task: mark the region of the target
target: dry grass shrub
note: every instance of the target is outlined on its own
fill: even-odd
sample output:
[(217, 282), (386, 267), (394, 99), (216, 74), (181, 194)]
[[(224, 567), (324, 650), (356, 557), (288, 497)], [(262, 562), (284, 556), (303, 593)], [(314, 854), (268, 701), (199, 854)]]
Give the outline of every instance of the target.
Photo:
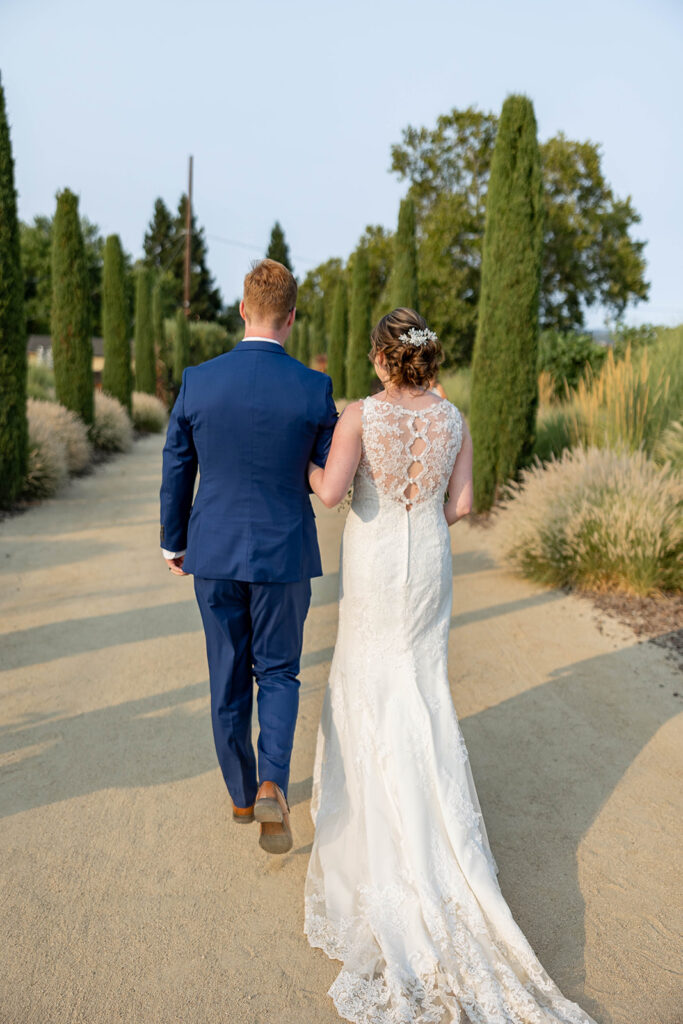
[(28, 409), (33, 408), (34, 414), (52, 425), (53, 430), (64, 444), (66, 457), (67, 469), (70, 474), (82, 473), (90, 464), (92, 456), (92, 451), (88, 436), (87, 427), (76, 413), (55, 402), (29, 399)]
[(551, 585), (568, 585), (579, 589), (649, 595), (681, 590), (683, 583), (683, 480), (668, 463), (660, 467), (641, 451), (632, 453), (581, 447), (565, 451), (561, 458), (523, 470), (519, 482), (508, 483), (502, 503), (494, 510), (494, 542), (507, 562), (529, 578)]
[(586, 446), (607, 447), (617, 451), (651, 450), (666, 420), (671, 382), (666, 364), (654, 360), (648, 348), (643, 348), (637, 357), (633, 357), (629, 342), (622, 359), (616, 359), (611, 348), (600, 371), (596, 373), (588, 366), (575, 391), (566, 390), (570, 406), (569, 417), (573, 444)]
[(164, 429), (167, 416), (166, 409), (162, 401), (156, 397), (147, 393), (134, 391), (132, 395), (132, 416), (134, 428), (142, 432), (159, 433)]
[(66, 445), (61, 435), (55, 429), (54, 419), (49, 408), (51, 403), (39, 400), (29, 399), (27, 405), (29, 448), (28, 470), (23, 489), (23, 497), (30, 499), (44, 498), (55, 494), (66, 481), (68, 477), (68, 469)]
[(673, 422), (662, 432), (653, 449), (653, 459), (659, 464), (670, 463), (677, 472), (683, 473), (683, 421), (678, 420)]
[(90, 438), (94, 446), (102, 452), (125, 452), (131, 449), (133, 442), (133, 430), (131, 421), (125, 408), (113, 397), (100, 391), (95, 391), (95, 412), (94, 421), (90, 428)]

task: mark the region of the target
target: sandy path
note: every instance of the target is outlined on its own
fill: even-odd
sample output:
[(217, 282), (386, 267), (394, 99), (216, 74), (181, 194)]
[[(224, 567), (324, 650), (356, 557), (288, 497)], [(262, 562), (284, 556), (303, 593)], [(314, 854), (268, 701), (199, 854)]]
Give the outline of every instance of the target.
[[(338, 1020), (326, 992), (339, 967), (309, 947), (302, 931), (302, 889), (313, 830), (308, 811), (315, 732), (336, 631), (337, 553), (343, 518), (336, 512), (318, 514), (326, 576), (314, 584), (314, 606), (307, 622), (301, 700), (290, 791), (296, 847), (284, 858), (268, 858), (257, 846), (257, 826), (234, 827), (212, 745), (203, 636), (190, 580), (170, 578), (158, 554), (157, 502), (162, 438), (151, 438), (67, 489), (63, 496), (0, 525), (0, 736), (0, 924), (2, 939), (1, 1024), (129, 1024), (331, 1024)], [(674, 873), (681, 786), (674, 773), (676, 741), (681, 741), (680, 678), (661, 648), (636, 642), (628, 628), (598, 617), (588, 602), (521, 581), (499, 568), (487, 548), (486, 532), (462, 522), (453, 529), (455, 601), (451, 645), (452, 686), (505, 896), (542, 961), (568, 997), (580, 1001), (600, 1024), (677, 1024)]]

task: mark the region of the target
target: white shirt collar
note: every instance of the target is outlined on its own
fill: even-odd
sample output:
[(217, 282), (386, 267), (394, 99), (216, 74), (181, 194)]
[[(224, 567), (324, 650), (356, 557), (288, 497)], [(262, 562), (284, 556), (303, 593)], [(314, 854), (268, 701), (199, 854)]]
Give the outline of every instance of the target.
[(241, 340), (246, 341), (264, 341), (284, 347), (281, 342), (275, 339), (258, 336), (246, 336)]

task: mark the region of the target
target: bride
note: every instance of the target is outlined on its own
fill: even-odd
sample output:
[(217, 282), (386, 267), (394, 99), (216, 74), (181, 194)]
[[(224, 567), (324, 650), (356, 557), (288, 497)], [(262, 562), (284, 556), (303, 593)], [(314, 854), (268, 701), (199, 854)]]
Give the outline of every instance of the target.
[(370, 357), (385, 391), (348, 406), (338, 422), (325, 470), (309, 465), (310, 486), (328, 507), (339, 503), (353, 481), (353, 498), (342, 538), (338, 635), (317, 738), (312, 806), (315, 835), (306, 878), (305, 932), (311, 945), (344, 964), (329, 991), (340, 1017), (357, 1024), (558, 1024), (595, 1024), (592, 1018), (559, 992), (516, 923), (502, 894), (448, 680), (447, 651), (452, 598), (452, 570), (449, 527), (471, 511), (472, 440), (460, 410), (428, 390), (442, 357), (439, 341), (416, 312), (400, 307), (383, 318), (372, 332)]

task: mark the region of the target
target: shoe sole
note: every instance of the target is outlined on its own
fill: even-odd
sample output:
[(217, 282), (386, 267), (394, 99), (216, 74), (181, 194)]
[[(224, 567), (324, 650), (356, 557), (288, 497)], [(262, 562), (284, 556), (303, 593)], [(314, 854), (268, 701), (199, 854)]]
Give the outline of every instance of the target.
[(253, 823), (255, 819), (253, 814), (249, 816), (237, 815), (233, 814), (233, 820), (235, 823), (242, 824)]
[(283, 812), (277, 799), (264, 797), (258, 800), (254, 807), (254, 819), (260, 822), (271, 823), (282, 823), (283, 819)]
[(268, 833), (259, 835), (259, 846), (266, 852), (272, 854), (285, 854), (292, 848), (293, 840), (291, 834), (284, 831), (276, 834)]

